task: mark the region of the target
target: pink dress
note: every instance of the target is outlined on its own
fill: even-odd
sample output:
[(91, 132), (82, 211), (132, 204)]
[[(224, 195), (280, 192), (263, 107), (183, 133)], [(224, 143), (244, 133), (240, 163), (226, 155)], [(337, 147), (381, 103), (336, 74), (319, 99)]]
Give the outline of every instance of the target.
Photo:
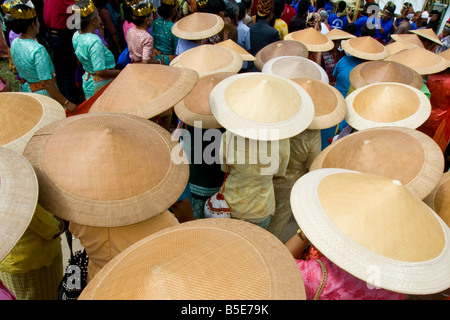
[(0, 281), (0, 300), (17, 300), (14, 294), (5, 286), (1, 280)]
[(128, 32), (127, 38), (128, 44), (129, 55), (132, 62), (139, 62), (145, 60), (150, 60), (153, 55), (154, 48), (153, 45), (153, 37), (145, 30), (141, 29), (134, 25)]

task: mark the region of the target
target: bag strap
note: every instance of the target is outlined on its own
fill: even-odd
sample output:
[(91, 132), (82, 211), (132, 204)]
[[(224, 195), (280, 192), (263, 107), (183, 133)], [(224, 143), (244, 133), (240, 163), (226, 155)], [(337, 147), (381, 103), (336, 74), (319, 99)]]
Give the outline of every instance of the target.
[(73, 261), (74, 258), (72, 246), (72, 235), (68, 229), (64, 230), (66, 238), (68, 244), (70, 255), (70, 261)]
[(317, 259), (315, 259), (319, 264), (322, 270), (322, 277), (321, 282), (318, 288), (314, 297), (314, 300), (318, 300), (320, 295), (324, 289), (327, 278), (327, 272), (326, 268), (324, 264), (321, 260)]

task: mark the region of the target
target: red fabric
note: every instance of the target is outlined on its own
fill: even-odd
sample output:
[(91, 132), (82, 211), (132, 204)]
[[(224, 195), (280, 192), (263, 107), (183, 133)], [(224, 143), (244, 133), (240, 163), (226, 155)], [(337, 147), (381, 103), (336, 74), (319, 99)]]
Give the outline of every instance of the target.
[(88, 113), (90, 109), (94, 103), (100, 96), (109, 85), (112, 82), (109, 82), (97, 92), (90, 98), (84, 102), (77, 106), (75, 112), (71, 112), (67, 110), (66, 111), (66, 117), (70, 117), (70, 116)]
[(283, 12), (281, 16), (282, 21), (283, 19), (289, 26), (289, 24), (291, 20), (296, 14), (295, 8), (288, 4), (285, 4), (285, 7)]
[(68, 9), (67, 8), (76, 2), (73, 0), (45, 0), (44, 2), (43, 11), (44, 23), (47, 28), (53, 29), (64, 30), (68, 29), (67, 26), (67, 20), (72, 14), (70, 10), (67, 14)]

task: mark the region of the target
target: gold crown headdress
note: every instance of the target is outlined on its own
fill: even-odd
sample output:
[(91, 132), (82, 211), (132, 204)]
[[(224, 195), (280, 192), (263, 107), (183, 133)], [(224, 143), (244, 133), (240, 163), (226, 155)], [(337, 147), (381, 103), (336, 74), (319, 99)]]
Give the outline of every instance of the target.
[(82, 8), (78, 5), (79, 1), (75, 1), (75, 3), (72, 7), (72, 9), (74, 13), (79, 12), (80, 16), (82, 17), (86, 17), (93, 13), (94, 12), (96, 8), (93, 2), (94, 1), (89, 1), (88, 5)]
[(141, 1), (137, 0), (126, 0), (125, 3), (126, 6), (128, 7), (132, 7), (132, 6), (137, 4)]
[(147, 16), (151, 14), (152, 12), (156, 12), (156, 10), (154, 6), (150, 2), (146, 2), (144, 1), (132, 6), (132, 14), (139, 17)]
[[(35, 8), (30, 7), (26, 5), (24, 5), (19, 8), (18, 9), (17, 4), (10, 6), (10, 13), (13, 19), (23, 19), (23, 20), (35, 18), (37, 16)], [(18, 3), (22, 4), (20, 1)]]
[(18, 4), (22, 4), (23, 3), (19, 0), (15, 0), (11, 1), (5, 1), (1, 6), (3, 13), (10, 13), (10, 8)]
[(166, 5), (173, 6), (178, 4), (178, 1), (176, 0), (161, 0), (161, 3)]
[(205, 8), (207, 6), (208, 2), (208, 0), (197, 0), (196, 2), (198, 7), (201, 8)]

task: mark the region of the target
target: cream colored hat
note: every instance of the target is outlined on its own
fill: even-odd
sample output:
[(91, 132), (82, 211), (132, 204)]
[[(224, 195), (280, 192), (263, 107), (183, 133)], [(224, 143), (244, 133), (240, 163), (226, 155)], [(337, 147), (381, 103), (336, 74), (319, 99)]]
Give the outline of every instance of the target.
[(402, 127), (377, 127), (356, 132), (337, 140), (320, 152), (311, 164), (310, 171), (322, 168), (340, 168), (378, 175), (398, 180), (410, 191), (421, 199), (425, 198), (437, 185), (444, 169), (444, 158), (441, 150), (435, 141), (425, 134), (413, 129)]
[(313, 101), (315, 113), (313, 120), (308, 128), (312, 130), (324, 129), (329, 128), (338, 124), (345, 118), (347, 107), (345, 99), (339, 91), (330, 85), (315, 79), (309, 78), (293, 78), (291, 80), (300, 85), (309, 95)]
[(309, 59), (303, 57), (297, 56), (281, 56), (269, 60), (263, 65), (262, 73), (265, 73), (277, 75), (284, 77), (288, 79), (299, 78), (312, 78), (320, 81), (324, 83), (329, 84), (329, 80), (328, 75), (324, 69), (320, 65), (313, 61)]
[(390, 56), (385, 59), (387, 61), (392, 61), (400, 63), (405, 65), (409, 67), (414, 70), (421, 75), (425, 75), (432, 74), (440, 72), (444, 70), (448, 67), (448, 61), (441, 56), (423, 48), (411, 48), (413, 49), (404, 50)]
[(49, 97), (39, 94), (33, 93), (11, 92), (6, 92), (1, 94), (0, 105), (0, 110), (1, 114), (0, 121), (0, 146), (10, 149), (20, 154), (22, 154), (29, 140), (35, 132), (44, 126), (52, 122), (65, 118), (66, 114), (64, 108), (55, 100)]
[(302, 57), (307, 58), (309, 53), (305, 45), (299, 42), (291, 40), (280, 40), (267, 45), (257, 52), (255, 56), (255, 60), (254, 64), (257, 69), (261, 71), (265, 63), (273, 58), (284, 56), (298, 56)]
[(231, 300), (306, 300), (306, 295), (301, 273), (292, 256), (283, 243), (270, 233), (264, 229), (242, 220), (232, 219), (217, 219), (211, 218), (191, 221), (167, 228), (151, 235), (134, 244), (118, 255), (106, 265), (102, 269), (88, 284), (80, 295), (79, 300)]
[(290, 40), (297, 41), (305, 45), (310, 52), (323, 52), (328, 51), (334, 48), (334, 44), (333, 41), (314, 28), (308, 28), (292, 32), (285, 35), (284, 40)]
[(169, 132), (152, 121), (135, 116), (118, 113), (89, 113), (73, 116), (53, 123), (42, 128), (32, 137), (23, 154), (34, 167), (39, 181), (39, 202), (43, 207), (62, 219), (82, 225), (101, 227), (118, 227), (142, 222), (163, 212), (175, 203), (184, 190), (188, 180), (189, 170), (186, 156), (177, 142), (172, 140)]
[(396, 53), (401, 51), (418, 47), (417, 45), (409, 42), (403, 41), (394, 41), (386, 45), (386, 49), (388, 50), (388, 55), (390, 56)]
[(428, 118), (431, 112), (431, 105), (429, 100), (425, 94), (419, 90), (411, 86), (399, 83), (388, 82), (370, 84), (355, 90), (346, 97), (347, 107), (347, 114), (345, 118), (346, 122), (352, 127), (357, 130), (361, 130), (375, 127), (386, 126), (397, 126), (415, 129), (424, 123)]
[(231, 39), (227, 39), (227, 40), (217, 43), (214, 45), (224, 47), (234, 51), (241, 55), (242, 59), (245, 61), (254, 61), (256, 60), (254, 56), (252, 55), (238, 44), (232, 40)]
[(317, 249), (337, 265), (354, 276), (376, 287), (400, 293), (424, 295), (440, 292), (450, 287), (450, 230), (439, 216), (397, 180), (350, 170), (335, 168), (329, 168), (312, 171), (302, 176), (294, 185), (291, 194), (291, 206), (296, 221), (306, 236)]
[(417, 46), (421, 48), (424, 48), (423, 44), (418, 35), (414, 34), (392, 34), (391, 37), (394, 40), (398, 42), (399, 42), (403, 41), (411, 44), (415, 44)]
[(385, 46), (373, 38), (369, 36), (363, 36), (346, 40), (342, 43), (342, 47), (346, 53), (358, 58), (366, 60), (382, 60), (388, 56), (388, 52)]
[(223, 127), (236, 135), (251, 139), (268, 141), (285, 139), (296, 135), (308, 128), (314, 117), (314, 107), (312, 99), (301, 86), (290, 80), (280, 76), (255, 72), (250, 72), (232, 76), (223, 80), (215, 86), (210, 95), (210, 107), (214, 116)]
[(450, 49), (448, 49), (444, 51), (439, 53), (438, 55), (442, 57), (448, 61), (448, 66), (450, 69)]
[(195, 121), (201, 121), (202, 128), (208, 129), (215, 128), (221, 128), (221, 126), (214, 117), (211, 111), (209, 100), (210, 94), (214, 87), (222, 80), (236, 74), (229, 72), (222, 72), (213, 74), (200, 78), (195, 88), (183, 100), (176, 104), (174, 110), (179, 119), (190, 126), (195, 126)]
[(356, 38), (356, 36), (349, 33), (343, 30), (337, 28), (333, 28), (332, 30), (327, 33), (326, 34), (325, 36), (331, 40), (335, 41), (336, 40), (344, 40), (354, 38)]
[[(20, 154), (4, 147), (0, 147), (0, 224), (0, 262), (4, 259), (13, 248), (25, 232), (34, 214), (38, 199), (38, 182), (33, 168), (26, 158)], [(6, 93), (1, 93), (2, 96)]]
[(414, 87), (420, 90), (423, 85), (423, 79), (419, 74), (410, 68), (402, 64), (391, 61), (369, 61), (360, 64), (353, 68), (349, 75), (349, 79), (353, 87), (357, 89), (369, 84), (385, 82), (393, 82), (406, 84)]
[(416, 34), (421, 37), (425, 38), (441, 46), (443, 45), (442, 43), (434, 31), (430, 28), (425, 28), (427, 29), (423, 29), (409, 30), (409, 32)]
[(174, 35), (179, 38), (189, 40), (196, 40), (205, 39), (215, 35), (219, 33), (224, 27), (224, 20), (218, 15), (210, 13), (200, 12), (195, 12), (188, 15), (179, 20), (173, 25), (171, 30)]
[(450, 171), (443, 173), (439, 182), (435, 189), (423, 200), (431, 208), (443, 219), (446, 224), (450, 227)]
[(173, 107), (177, 103), (183, 99), (194, 87), (198, 80), (198, 74), (192, 70), (184, 68), (172, 68), (166, 65), (144, 64), (128, 64), (112, 82), (93, 104), (89, 112), (118, 112), (138, 116), (147, 119), (149, 119), (162, 113)]
[(173, 59), (170, 64), (171, 67), (178, 67), (190, 69), (196, 71), (200, 77), (201, 77), (220, 72), (232, 72), (237, 73), (242, 68), (243, 60), (240, 54), (228, 48), (210, 44), (206, 44), (195, 47), (184, 52)]

